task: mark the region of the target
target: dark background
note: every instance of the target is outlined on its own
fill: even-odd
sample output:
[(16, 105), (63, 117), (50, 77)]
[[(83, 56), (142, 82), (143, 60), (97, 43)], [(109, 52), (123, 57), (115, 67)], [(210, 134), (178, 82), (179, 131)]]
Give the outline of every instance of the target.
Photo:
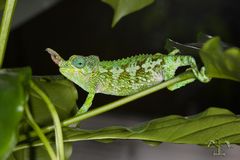
[[(11, 32), (4, 62), (4, 67), (14, 67), (31, 66), (34, 75), (50, 75), (59, 74), (57, 66), (51, 60), (48, 54), (44, 52), (45, 48), (49, 47), (59, 52), (65, 59), (74, 54), (88, 55), (93, 54), (98, 55), (101, 59), (108, 60), (120, 58), (142, 53), (153, 53), (158, 52), (167, 53), (164, 49), (165, 41), (169, 38), (182, 43), (188, 43), (195, 42), (198, 33), (201, 32), (215, 36), (220, 36), (223, 40), (234, 46), (240, 46), (240, 30), (239, 11), (240, 1), (234, 0), (211, 0), (207, 1), (197, 0), (158, 0), (154, 3), (141, 11), (132, 14), (122, 19), (115, 28), (111, 28), (111, 22), (113, 15), (113, 10), (107, 5), (98, 0), (62, 0), (17, 26)], [(240, 87), (239, 83), (227, 80), (213, 79), (209, 84), (203, 84), (196, 82), (178, 90), (171, 92), (165, 89), (128, 104), (111, 112), (118, 113), (142, 114), (143, 116), (156, 117), (172, 114), (179, 114), (186, 115), (200, 112), (210, 106), (230, 108), (235, 114), (240, 112), (240, 106), (239, 93)], [(101, 105), (118, 99), (119, 97), (98, 94), (94, 101), (93, 107), (97, 107)], [(79, 88), (79, 105), (85, 100), (86, 93)], [(26, 14), (30, 14), (27, 9), (17, 13)]]

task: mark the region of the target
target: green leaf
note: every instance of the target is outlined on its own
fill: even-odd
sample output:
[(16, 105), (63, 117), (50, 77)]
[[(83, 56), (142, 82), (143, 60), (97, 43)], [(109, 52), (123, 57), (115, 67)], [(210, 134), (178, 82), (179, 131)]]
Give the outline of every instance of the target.
[(109, 127), (97, 130), (87, 130), (68, 128), (64, 133), (65, 137), (65, 141), (97, 140), (126, 139), (134, 139), (147, 141), (151, 141), (151, 145), (154, 142), (164, 142), (179, 143), (190, 144), (207, 145), (212, 140), (217, 140), (221, 144), (226, 142), (224, 141), (228, 141), (235, 144), (240, 143), (240, 127), (235, 127), (240, 125), (240, 118), (236, 115), (226, 109), (218, 108), (210, 108), (199, 114), (192, 116), (188, 117), (184, 117), (176, 115), (173, 115), (161, 118), (155, 119), (132, 128), (120, 127)]
[[(33, 77), (33, 81), (47, 94), (54, 105), (55, 106), (61, 120), (63, 120), (72, 116), (73, 116), (77, 109), (76, 101), (78, 97), (78, 94), (76, 88), (75, 88), (73, 83), (65, 79), (64, 80), (62, 76), (43, 76), (39, 77)], [(31, 90), (30, 93), (30, 103), (31, 111), (36, 122), (41, 125), (47, 125), (52, 124), (52, 119), (48, 109), (45, 103), (38, 94)]]
[(12, 70), (2, 69), (0, 71), (0, 159), (6, 159), (9, 154), (16, 144), (16, 139), (18, 126), (20, 121), (21, 120), (24, 106), (26, 104), (27, 98), (27, 94), (26, 90), (25, 90), (28, 84), (31, 74), (31, 72), (30, 68), (22, 68), (20, 69), (10, 69)]
[(153, 0), (103, 0), (101, 1), (111, 6), (114, 10), (114, 15), (112, 23), (112, 27), (113, 27), (118, 23), (120, 19), (129, 14), (137, 11), (149, 5), (155, 1)]
[[(12, 154), (11, 155), (8, 160), (33, 160), (31, 159), (38, 160), (51, 160), (47, 152), (44, 147), (40, 146), (41, 147), (36, 147), (29, 149), (29, 148), (17, 151)], [(70, 159), (70, 157), (72, 153), (72, 143), (64, 143), (64, 148), (66, 159)]]
[(206, 69), (207, 75), (214, 78), (220, 78), (233, 80), (240, 81), (240, 49), (236, 47), (233, 47), (225, 50), (222, 43), (218, 37), (214, 37), (206, 42), (202, 48), (200, 52), (200, 55)]

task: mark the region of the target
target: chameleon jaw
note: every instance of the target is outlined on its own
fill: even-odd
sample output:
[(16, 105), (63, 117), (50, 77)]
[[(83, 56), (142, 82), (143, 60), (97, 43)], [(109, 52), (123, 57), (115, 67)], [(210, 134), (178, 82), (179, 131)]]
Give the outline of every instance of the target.
[(63, 63), (64, 61), (65, 63), (65, 60), (61, 58), (61, 57), (57, 52), (50, 48), (46, 48), (45, 51), (49, 53), (51, 56), (51, 58), (55, 64), (56, 64), (60, 67)]

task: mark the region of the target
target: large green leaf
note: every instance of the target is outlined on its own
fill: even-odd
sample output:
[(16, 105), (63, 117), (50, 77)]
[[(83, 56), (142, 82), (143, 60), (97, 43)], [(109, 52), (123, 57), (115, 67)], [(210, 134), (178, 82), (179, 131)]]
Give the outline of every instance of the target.
[(236, 47), (234, 47), (224, 50), (219, 37), (214, 37), (206, 42), (202, 48), (200, 54), (202, 60), (206, 69), (207, 73), (210, 77), (217, 78), (229, 79), (233, 80), (240, 81), (240, 49)]
[[(56, 108), (57, 111), (61, 120), (63, 120), (74, 115), (74, 114), (77, 109), (76, 101), (78, 97), (77, 91), (73, 83), (65, 79), (64, 80), (62, 76), (43, 76), (39, 77), (33, 77), (33, 81), (46, 93)], [(34, 117), (36, 122), (41, 125), (47, 125), (52, 124), (52, 119), (48, 109), (45, 103), (38, 94), (31, 90), (30, 93), (30, 105), (33, 116)]]
[(106, 3), (111, 6), (114, 10), (114, 15), (112, 23), (112, 27), (113, 27), (117, 24), (120, 19), (129, 14), (137, 11), (149, 5), (155, 1), (153, 0), (102, 0), (102, 2)]
[(29, 81), (31, 75), (31, 71), (30, 68), (24, 68), (20, 69), (16, 69), (8, 70), (4, 69), (0, 70), (0, 159), (6, 159), (9, 154), (15, 145), (16, 144), (16, 140), (18, 125), (21, 119), (23, 111), (24, 105), (26, 104), (27, 98), (26, 87)]
[(68, 128), (65, 132), (66, 138), (65, 136), (66, 141), (96, 140), (128, 139), (134, 139), (155, 142), (168, 142), (177, 143), (192, 144), (207, 145), (211, 140), (219, 142), (220, 144), (226, 141), (237, 144), (240, 143), (240, 118), (236, 115), (226, 109), (218, 108), (209, 108), (203, 112), (194, 116), (186, 117), (175, 115), (165, 117), (156, 119), (131, 128), (121, 127), (108, 127), (103, 129), (95, 130), (88, 130), (76, 129)]

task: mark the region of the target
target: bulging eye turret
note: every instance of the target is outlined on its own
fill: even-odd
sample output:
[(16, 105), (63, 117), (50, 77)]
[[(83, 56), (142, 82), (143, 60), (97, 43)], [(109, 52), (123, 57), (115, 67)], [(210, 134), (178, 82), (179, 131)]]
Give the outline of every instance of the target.
[(71, 63), (74, 67), (79, 68), (79, 69), (84, 67), (86, 63), (85, 58), (82, 56), (76, 56), (72, 58), (72, 62)]

